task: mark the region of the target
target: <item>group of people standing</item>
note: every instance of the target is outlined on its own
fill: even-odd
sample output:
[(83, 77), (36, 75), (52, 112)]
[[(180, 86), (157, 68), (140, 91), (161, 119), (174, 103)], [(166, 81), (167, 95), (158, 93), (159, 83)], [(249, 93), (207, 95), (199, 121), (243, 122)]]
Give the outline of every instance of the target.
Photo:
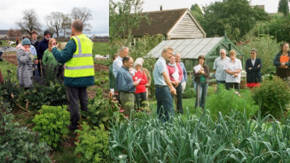
[(44, 31), (44, 39), (40, 42), (37, 41), (37, 33), (32, 33), (32, 38), (25, 36), (17, 46), (17, 59), (18, 63), (17, 74), (20, 86), (24, 87), (26, 89), (33, 87), (33, 77), (40, 76), (40, 80), (45, 80), (49, 77), (52, 79), (61, 79), (65, 84), (68, 101), (71, 123), (69, 127), (72, 130), (77, 129), (80, 116), (80, 109), (84, 111), (88, 111), (88, 100), (87, 87), (95, 84), (94, 81), (95, 75), (93, 55), (92, 53), (93, 49), (93, 43), (86, 35), (82, 33), (83, 29), (83, 22), (79, 20), (75, 20), (71, 26), (71, 37), (62, 51), (59, 50), (57, 41), (53, 38), (51, 38), (52, 34), (48, 31)]
[(144, 62), (143, 58), (137, 58), (134, 63), (133, 58), (129, 56), (130, 49), (127, 47), (122, 47), (117, 54), (113, 57), (113, 63), (110, 67), (110, 92), (111, 96), (115, 96), (117, 98), (121, 105), (125, 115), (129, 117), (132, 110), (137, 109), (135, 110), (140, 110), (144, 109), (148, 95), (149, 91), (148, 89), (150, 85), (151, 81), (151, 76), (148, 70), (143, 67)]
[[(173, 48), (165, 48), (155, 64), (153, 71), (153, 76), (157, 106), (157, 112), (159, 119), (165, 122), (169, 120), (174, 113), (174, 108), (173, 101), (176, 101), (176, 113), (183, 113), (182, 100), (182, 94), (186, 86), (187, 76), (186, 68), (181, 61), (181, 57), (179, 53), (175, 53)], [(122, 107), (125, 111), (125, 116), (130, 116), (130, 112), (134, 109), (142, 107), (140, 103), (144, 102), (147, 98), (149, 84), (148, 83), (148, 77), (150, 74), (143, 66), (144, 60), (141, 58), (137, 58), (134, 64), (133, 58), (128, 56), (130, 48), (124, 47), (119, 52), (110, 68), (110, 81), (111, 95), (116, 95)], [(217, 93), (219, 90), (219, 86), (223, 84), (226, 89), (235, 89), (236, 93), (239, 94), (242, 70), (243, 70), (241, 60), (237, 58), (235, 50), (230, 50), (228, 57), (226, 49), (220, 49), (220, 56), (216, 58), (213, 65), (214, 75), (218, 86), (217, 89)], [(195, 108), (205, 108), (208, 87), (210, 76), (210, 72), (209, 68), (206, 64), (206, 58), (202, 55), (198, 57), (198, 64), (193, 67), (194, 86), (196, 93), (196, 97)], [(259, 87), (262, 80), (261, 67), (262, 69), (262, 60), (257, 57), (257, 49), (251, 49), (250, 54), (250, 58), (246, 60), (245, 66), (247, 86), (249, 88)], [(290, 84), (290, 59), (289, 44), (284, 42), (281, 46), (281, 51), (275, 56), (274, 63), (277, 69), (277, 75)]]
[[(121, 105), (122, 109), (127, 117), (129, 117), (132, 110), (142, 110), (146, 105), (146, 101), (148, 97), (149, 92), (149, 88), (151, 84), (151, 77), (150, 73), (147, 69), (143, 67), (144, 62), (144, 58), (137, 58), (134, 63), (133, 58), (129, 56), (129, 47), (122, 47), (114, 58), (113, 64), (110, 67), (110, 92), (112, 96), (116, 96)], [(158, 60), (153, 73), (154, 80), (155, 86), (159, 85), (156, 91), (155, 91), (160, 100), (157, 100), (158, 112), (163, 112), (162, 107), (172, 104), (172, 106), (168, 106), (173, 110), (173, 105), (170, 101), (175, 97), (176, 99), (177, 113), (183, 113), (182, 100), (182, 93), (185, 88), (187, 77), (187, 73), (184, 65), (181, 61), (180, 54), (171, 55), (167, 57), (167, 52), (164, 51), (164, 55), (166, 55), (168, 62), (162, 60)], [(161, 72), (162, 75), (163, 71), (166, 72), (166, 79), (174, 92), (174, 96), (172, 97), (169, 90), (169, 96), (164, 96), (163, 90), (162, 88), (164, 84), (163, 77), (156, 75)]]
[(39, 42), (38, 40), (38, 36), (37, 32), (33, 31), (31, 36), (23, 36), (22, 40), (18, 43), (16, 47), (18, 53), (16, 54), (18, 66), (17, 71), (17, 75), (19, 82), (20, 86), (24, 87), (26, 89), (33, 87), (33, 82), (43, 83), (47, 80), (54, 80), (56, 73), (59, 78), (61, 78), (63, 70), (63, 65), (57, 63), (56, 59), (52, 56), (52, 42), (56, 40), (53, 38), (51, 38), (53, 34), (45, 30), (43, 40)]

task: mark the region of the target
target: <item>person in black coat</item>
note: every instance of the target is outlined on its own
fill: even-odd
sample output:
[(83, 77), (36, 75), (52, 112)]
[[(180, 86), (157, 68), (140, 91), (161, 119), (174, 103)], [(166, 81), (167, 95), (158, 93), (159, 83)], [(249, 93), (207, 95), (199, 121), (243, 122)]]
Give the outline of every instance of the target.
[(262, 66), (261, 59), (257, 58), (256, 59), (257, 53), (256, 49), (252, 49), (251, 52), (251, 56), (248, 60), (247, 58), (246, 64), (247, 80), (247, 87), (251, 88), (259, 86), (261, 81), (261, 68)]
[(42, 68), (41, 63), (43, 55), (45, 50), (48, 49), (48, 45), (49, 39), (50, 39), (52, 35), (51, 32), (47, 31), (45, 31), (44, 34), (44, 38), (38, 45), (37, 52), (38, 64), (38, 68), (40, 72), (41, 75), (43, 71)]

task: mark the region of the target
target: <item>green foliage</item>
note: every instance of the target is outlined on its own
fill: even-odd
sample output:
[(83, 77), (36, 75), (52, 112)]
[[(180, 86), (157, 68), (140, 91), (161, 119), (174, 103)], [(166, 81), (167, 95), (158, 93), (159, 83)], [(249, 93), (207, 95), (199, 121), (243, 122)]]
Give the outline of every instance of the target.
[(245, 54), (245, 59), (251, 58), (250, 57), (250, 52), (252, 48), (258, 49), (257, 50), (257, 58), (260, 58), (262, 61), (262, 68), (261, 70), (262, 74), (274, 73), (275, 71), (275, 67), (273, 64), (273, 60), (275, 56), (279, 51), (280, 47), (276, 40), (272, 37), (268, 35), (263, 35), (259, 37), (255, 37), (255, 36), (250, 35), (248, 36), (247, 37), (248, 43), (244, 45), (240, 46), (240, 49), (243, 54)]
[(16, 72), (17, 68), (16, 66), (6, 61), (2, 61), (1, 63), (0, 61), (0, 67), (4, 80), (8, 80), (9, 79), (14, 82), (17, 82), (17, 76)]
[(94, 56), (96, 54), (106, 55), (109, 54), (109, 43), (107, 42), (94, 42), (93, 48), (93, 52)]
[(68, 133), (68, 126), (70, 123), (70, 115), (68, 111), (66, 111), (66, 108), (53, 106), (49, 106), (43, 105), (39, 111), (39, 114), (34, 117), (33, 121), (35, 125), (33, 129), (33, 130), (38, 132), (40, 135), (40, 139), (42, 142), (46, 142), (46, 143), (54, 148), (57, 148), (59, 144), (65, 135), (66, 136)]
[(288, 37), (290, 34), (290, 15), (286, 16), (282, 16), (281, 14), (274, 14), (276, 15), (272, 15), (270, 19), (266, 21), (262, 21), (256, 24), (256, 26), (251, 30), (249, 34), (252, 36), (252, 35), (258, 37), (265, 35), (270, 35), (275, 38), (278, 42), (282, 42), (282, 41), (286, 42), (290, 42), (290, 38)]
[(116, 162), (266, 162), (289, 162), (289, 150), (287, 149), (289, 145), (289, 125), (290, 119), (288, 118), (286, 124), (281, 124), (276, 121), (268, 122), (270, 118), (260, 119), (256, 121), (249, 120), (246, 115), (239, 112), (231, 111), (230, 115), (225, 117), (220, 114), (217, 120), (213, 120), (210, 115), (206, 112), (199, 119), (194, 115), (177, 116), (170, 123), (163, 123), (156, 119), (151, 117), (125, 123), (118, 123), (111, 129), (110, 142), (110, 157)]
[(276, 117), (277, 118), (281, 118), (281, 117), (286, 110), (286, 106), (290, 103), (290, 90), (286, 82), (277, 77), (273, 77), (275, 78), (265, 80), (261, 85), (260, 87), (255, 89), (254, 92), (254, 98), (257, 104), (259, 104), (261, 108), (262, 115), (265, 115), (270, 114)]
[(110, 38), (111, 40), (115, 39), (126, 38), (132, 38), (132, 31), (133, 29), (138, 27), (140, 22), (140, 21), (145, 17), (141, 15), (142, 10), (143, 0), (123, 0), (119, 1), (115, 0), (110, 0), (109, 3), (109, 16), (110, 14), (109, 20), (110, 34)]
[(2, 96), (4, 101), (10, 103), (11, 108), (15, 109), (20, 107), (25, 108), (28, 103), (28, 109), (31, 110), (38, 110), (43, 105), (55, 105), (53, 106), (61, 105), (65, 105), (67, 102), (66, 97), (65, 88), (62, 84), (50, 82), (49, 86), (39, 85), (35, 84), (33, 88), (26, 90), (25, 90), (21, 87), (17, 86), (19, 85), (13, 81), (12, 81), (10, 77), (8, 77), (4, 82), (4, 84), (0, 85), (0, 96)]
[(46, 163), (51, 162), (49, 154), (50, 147), (45, 144), (47, 143), (40, 142), (39, 137), (36, 133), (32, 132), (26, 127), (20, 127), (18, 123), (15, 120), (13, 115), (4, 113), (3, 110), (0, 113), (0, 162), (7, 163), (14, 162), (12, 163), (23, 162), (35, 162)]
[(7, 78), (5, 79), (3, 84), (0, 84), (0, 97), (2, 97), (3, 102), (7, 102), (5, 103), (9, 104), (9, 107), (14, 109), (17, 108), (15, 101), (16, 98), (17, 100), (19, 96), (24, 90), (17, 85), (14, 81), (13, 82), (9, 76), (7, 80)]
[(202, 11), (198, 4), (194, 4), (196, 5), (192, 5), (190, 9), (191, 11), (191, 13), (194, 17), (199, 23), (203, 22), (204, 20), (203, 21), (204, 17)]
[(131, 47), (130, 56), (131, 56), (135, 59), (139, 57), (145, 57), (148, 53), (151, 50), (156, 46), (163, 40), (163, 36), (160, 34), (152, 36), (149, 35), (146, 35), (142, 37), (137, 39), (134, 46)]
[(60, 83), (56, 83), (50, 82), (49, 86), (38, 85), (34, 85), (34, 87), (26, 91), (21, 92), (18, 99), (17, 98), (17, 102), (23, 106), (25, 106), (28, 100), (29, 104), (29, 109), (32, 110), (38, 110), (40, 109), (42, 105), (49, 105), (56, 106), (63, 105), (67, 104), (66, 94), (65, 91), (65, 87)]
[(109, 150), (108, 143), (109, 145), (109, 135), (108, 131), (106, 131), (103, 125), (99, 125), (101, 126), (99, 127), (90, 128), (88, 124), (84, 123), (82, 125), (82, 130), (79, 130), (75, 131), (79, 134), (78, 139), (76, 143), (75, 154), (79, 156), (80, 163), (81, 162), (87, 163), (88, 162), (93, 163), (104, 162), (108, 162)]
[(212, 94), (208, 97), (206, 107), (210, 112), (210, 113), (213, 118), (217, 118), (220, 113), (224, 114), (222, 115), (227, 115), (231, 114), (231, 111), (243, 113), (245, 112), (247, 116), (247, 117), (251, 117), (258, 111), (258, 107), (253, 99), (250, 92), (246, 90), (242, 93), (239, 95), (233, 90), (227, 90), (222, 86), (220, 86), (218, 92), (214, 94)]
[(273, 16), (271, 20), (267, 22), (263, 23), (260, 24), (256, 33), (261, 34), (268, 34), (276, 38), (279, 42), (283, 41), (290, 42), (290, 37), (289, 39), (290, 31), (290, 16), (283, 16), (275, 15), (277, 16)]
[(207, 36), (212, 37), (217, 35), (222, 37), (226, 33), (228, 37), (232, 40), (236, 40), (237, 41), (251, 30), (255, 25), (257, 21), (266, 20), (268, 19), (268, 16), (263, 10), (256, 7), (252, 8), (247, 0), (226, 0), (228, 1), (216, 2), (205, 8), (204, 19), (201, 23), (207, 34)]
[(196, 96), (194, 88), (187, 87), (182, 95), (183, 98), (192, 98)]
[(112, 101), (111, 99), (102, 97), (102, 95), (101, 95), (96, 98), (93, 99), (90, 103), (88, 107), (88, 111), (87, 112), (83, 112), (81, 113), (86, 120), (89, 124), (94, 126), (98, 126), (101, 124), (102, 124), (107, 128), (111, 127), (111, 123), (116, 121), (119, 122), (123, 120), (122, 116), (120, 115), (119, 110), (118, 104)]
[(288, 1), (290, 0), (281, 0), (279, 1), (278, 12), (285, 14), (283, 15), (289, 15), (289, 6)]

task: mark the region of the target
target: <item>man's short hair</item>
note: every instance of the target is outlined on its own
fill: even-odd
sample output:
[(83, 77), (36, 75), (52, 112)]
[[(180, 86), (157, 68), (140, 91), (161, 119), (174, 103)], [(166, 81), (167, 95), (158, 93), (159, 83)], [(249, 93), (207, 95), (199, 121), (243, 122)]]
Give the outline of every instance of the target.
[(173, 51), (173, 48), (169, 47), (167, 47), (163, 49), (162, 54), (163, 54), (169, 51)]
[(124, 57), (123, 60), (123, 64), (127, 62), (132, 58), (130, 57)]
[(45, 31), (44, 32), (44, 36), (49, 35), (47, 34), (52, 35), (52, 33), (48, 30), (47, 30)]
[(257, 49), (253, 48), (252, 47), (251, 52), (253, 52), (257, 53)]
[(121, 53), (123, 50), (128, 49), (129, 49), (129, 47), (123, 46), (119, 49), (118, 53)]
[(75, 20), (72, 24), (72, 26), (76, 31), (81, 32), (83, 31), (83, 22), (80, 20)]
[(198, 60), (202, 59), (205, 60), (205, 56), (204, 55), (200, 55), (198, 58)]
[(220, 48), (220, 54), (223, 50), (224, 51), (226, 55), (226, 49), (222, 48), (221, 50)]
[(38, 34), (34, 29), (31, 34), (37, 34), (38, 36)]

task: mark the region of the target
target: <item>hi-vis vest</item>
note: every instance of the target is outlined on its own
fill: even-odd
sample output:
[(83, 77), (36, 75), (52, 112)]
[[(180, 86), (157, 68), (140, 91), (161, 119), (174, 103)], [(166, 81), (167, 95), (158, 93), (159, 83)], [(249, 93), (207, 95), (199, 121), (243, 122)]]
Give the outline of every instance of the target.
[(66, 77), (73, 78), (87, 77), (94, 76), (94, 63), (92, 55), (93, 44), (92, 42), (86, 35), (82, 34), (81, 35), (75, 36), (72, 37), (76, 44), (76, 50), (71, 59), (67, 62), (65, 64), (64, 76)]

